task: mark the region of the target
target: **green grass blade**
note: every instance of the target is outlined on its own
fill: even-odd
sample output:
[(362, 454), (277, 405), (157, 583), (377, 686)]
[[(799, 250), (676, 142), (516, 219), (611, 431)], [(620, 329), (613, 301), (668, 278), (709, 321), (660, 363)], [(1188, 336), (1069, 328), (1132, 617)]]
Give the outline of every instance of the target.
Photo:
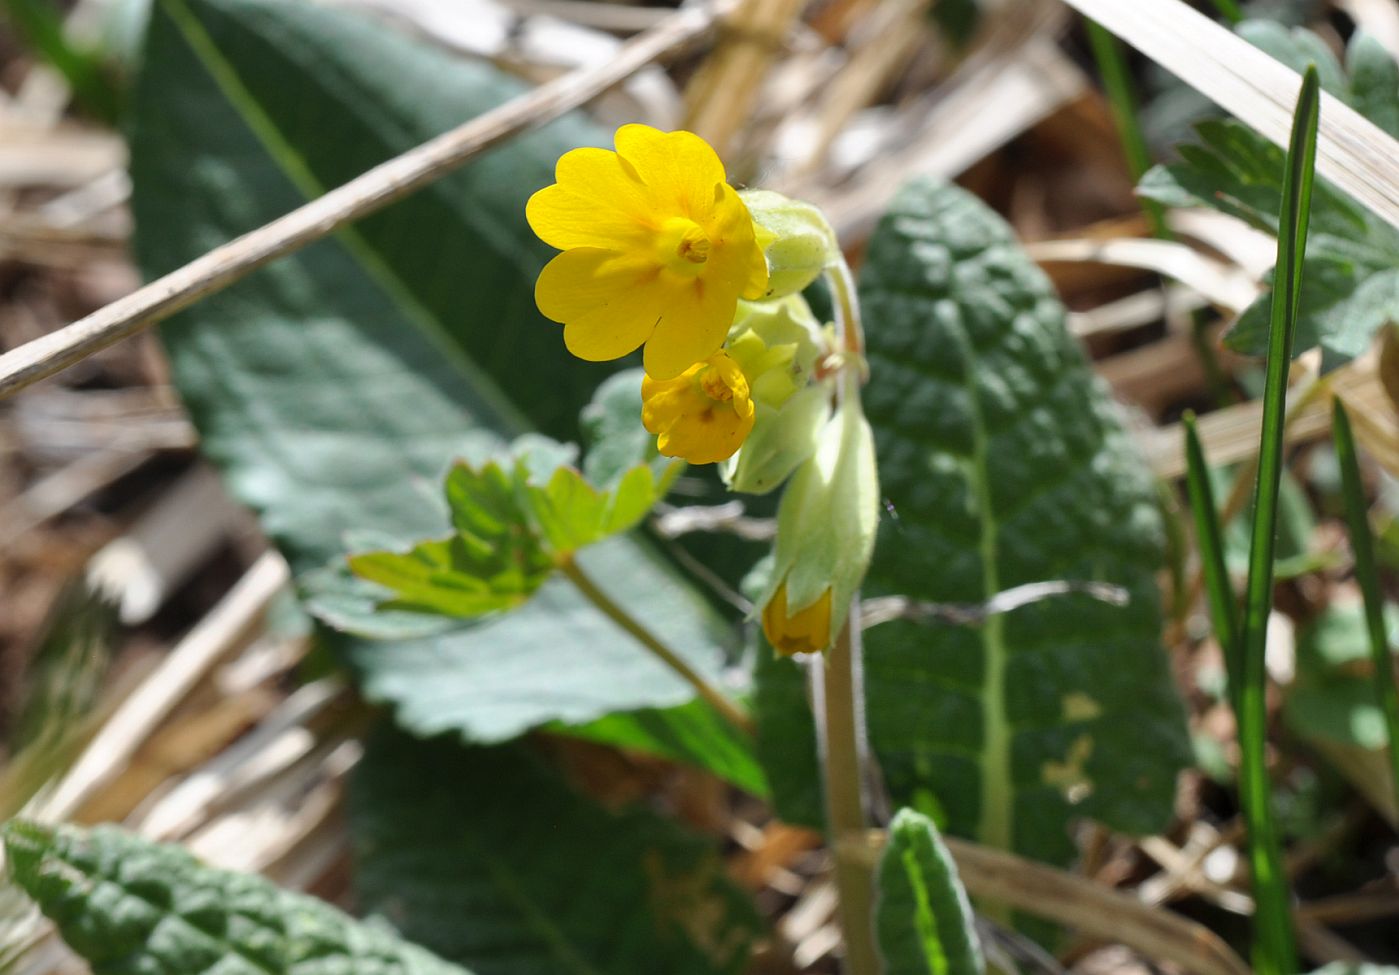
[[(1139, 182), (1152, 165), (1150, 153), (1138, 116), (1137, 101), (1124, 51), (1120, 41), (1110, 32), (1094, 21), (1085, 20), (1087, 34), (1108, 100), (1133, 182)], [(1161, 206), (1153, 201), (1139, 197), (1141, 206), (1155, 237), (1166, 239), (1170, 237)]]
[(1225, 660), (1229, 700), (1237, 716), (1242, 678), (1242, 666), (1240, 655), (1238, 607), (1225, 562), (1223, 537), (1208, 468), (1198, 434), (1194, 414), (1188, 411), (1183, 418), (1186, 439), (1187, 489), (1196, 531), (1196, 537), (1214, 630)]
[(1243, 11), (1236, 0), (1214, 0), (1214, 4), (1220, 14), (1231, 26), (1236, 25), (1244, 19)]
[[(1146, 138), (1140, 122), (1136, 95), (1122, 44), (1113, 34), (1092, 19), (1085, 19), (1086, 31), (1105, 90), (1132, 179), (1137, 184), (1153, 165)], [(1197, 310), (1192, 313), (1192, 328), (1194, 343), (1214, 399), (1222, 403), (1228, 399), (1228, 385), (1208, 336), (1203, 315)], [(1164, 240), (1174, 240), (1174, 235), (1166, 222), (1164, 208), (1154, 200), (1138, 195), (1138, 200), (1153, 237)]]
[(1239, 696), (1239, 733), (1241, 753), (1241, 798), (1250, 833), (1250, 858), (1255, 900), (1255, 968), (1264, 975), (1293, 975), (1297, 969), (1288, 893), (1265, 763), (1266, 732), (1265, 669), (1266, 627), (1272, 603), (1275, 536), (1282, 465), (1286, 387), (1297, 316), (1302, 262), (1308, 230), (1319, 117), (1319, 84), (1315, 66), (1308, 68), (1299, 95), (1287, 158), (1278, 241), (1278, 255), (1272, 299), (1265, 391), (1242, 639), (1242, 683)]
[(68, 41), (61, 16), (49, 0), (4, 0), (0, 8), (17, 32), (29, 46), (63, 76), (84, 109), (101, 121), (116, 123), (120, 106), (116, 87), (108, 76), (102, 59), (95, 53), (75, 46)]
[(1374, 667), (1375, 694), (1386, 723), (1392, 785), (1399, 805), (1399, 689), (1396, 685), (1387, 637), (1373, 541), (1367, 517), (1367, 507), (1361, 480), (1358, 459), (1348, 413), (1338, 397), (1333, 408), (1333, 437), (1341, 473), (1343, 499), (1354, 558), (1356, 579), (1363, 594), (1365, 617)]

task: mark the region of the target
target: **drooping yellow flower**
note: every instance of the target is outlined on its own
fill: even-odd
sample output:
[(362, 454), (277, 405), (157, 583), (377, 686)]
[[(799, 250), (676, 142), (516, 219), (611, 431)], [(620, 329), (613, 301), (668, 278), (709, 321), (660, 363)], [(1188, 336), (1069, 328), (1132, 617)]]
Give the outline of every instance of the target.
[(740, 297), (762, 298), (767, 286), (767, 265), (746, 206), (726, 181), (723, 165), (709, 144), (686, 130), (664, 133), (645, 125), (629, 124), (616, 131), (616, 152), (597, 148), (576, 148), (558, 159), (555, 183), (532, 195), (525, 212), (532, 229), (546, 243), (562, 250), (542, 271), (536, 285), (536, 301), (543, 315), (564, 325), (564, 342), (571, 353), (590, 362), (617, 359), (644, 345), (644, 368), (653, 379), (671, 380), (721, 348)]
[(789, 616), (786, 595), (786, 585), (782, 584), (762, 611), (762, 624), (765, 636), (778, 653), (789, 656), (793, 654), (823, 652), (831, 646), (831, 591), (828, 587), (812, 604)]
[(693, 464), (712, 463), (727, 459), (737, 451), (753, 428), (755, 408), (745, 376), (735, 360), (722, 350), (691, 366), (675, 379), (657, 380), (647, 376), (642, 383), (642, 418), (645, 429), (658, 436), (658, 450), (664, 455), (683, 459)]

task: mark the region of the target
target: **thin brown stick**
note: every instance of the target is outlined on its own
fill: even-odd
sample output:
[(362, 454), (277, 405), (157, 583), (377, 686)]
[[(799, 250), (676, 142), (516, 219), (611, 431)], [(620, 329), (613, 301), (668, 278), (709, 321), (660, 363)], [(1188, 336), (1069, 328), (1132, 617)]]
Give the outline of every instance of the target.
[(200, 299), (227, 287), (266, 263), (297, 250), (412, 193), (514, 135), (542, 125), (596, 97), (640, 69), (680, 49), (705, 34), (730, 7), (728, 0), (717, 0), (681, 10), (625, 44), (613, 59), (597, 66), (575, 70), (365, 172), (349, 182), (275, 220), (212, 251), (123, 298), (52, 333), (0, 355), (0, 399), (11, 394), (185, 308)]

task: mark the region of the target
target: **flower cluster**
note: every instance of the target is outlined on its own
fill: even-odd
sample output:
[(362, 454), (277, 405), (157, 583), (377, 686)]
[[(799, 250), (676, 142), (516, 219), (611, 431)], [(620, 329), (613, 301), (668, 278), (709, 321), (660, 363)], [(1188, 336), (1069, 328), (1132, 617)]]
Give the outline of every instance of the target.
[(696, 464), (722, 463), (721, 472), (732, 490), (766, 494), (789, 480), (780, 508), (775, 573), (762, 601), (762, 624), (771, 643), (783, 654), (826, 650), (841, 627), (869, 560), (878, 508), (872, 441), (858, 402), (858, 369), (849, 369), (851, 344), (817, 319), (800, 293), (824, 273), (847, 273), (833, 233), (818, 209), (769, 191), (734, 191), (714, 150), (697, 135), (633, 124), (616, 131), (615, 151), (586, 147), (568, 152), (557, 162), (556, 182), (532, 196), (525, 216), (540, 239), (560, 250), (539, 275), (535, 298), (543, 315), (564, 325), (563, 339), (571, 354), (590, 361), (614, 360), (643, 349), (642, 422), (662, 454)]

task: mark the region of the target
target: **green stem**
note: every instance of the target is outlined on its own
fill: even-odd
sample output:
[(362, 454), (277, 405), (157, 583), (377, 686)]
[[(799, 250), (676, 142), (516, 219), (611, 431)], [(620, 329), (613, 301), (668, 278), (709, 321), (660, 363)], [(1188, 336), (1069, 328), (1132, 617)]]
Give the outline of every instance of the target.
[[(1094, 21), (1085, 20), (1087, 35), (1096, 61), (1133, 182), (1139, 182), (1152, 165), (1150, 153), (1139, 121), (1136, 98), (1122, 45), (1113, 34)], [(1172, 236), (1166, 225), (1161, 205), (1141, 197), (1140, 204), (1154, 236), (1169, 240)]]
[(1250, 834), (1250, 855), (1255, 901), (1256, 967), (1264, 975), (1295, 975), (1297, 967), (1288, 891), (1266, 768), (1266, 631), (1273, 598), (1275, 540), (1282, 464), (1285, 403), (1299, 301), (1302, 264), (1308, 230), (1316, 148), (1319, 95), (1318, 75), (1314, 66), (1307, 70), (1295, 112), (1283, 190), (1276, 270), (1270, 310), (1270, 328), (1261, 436), (1242, 638), (1242, 684), (1239, 702), (1239, 734), (1241, 754), (1241, 799)]
[(832, 292), (837, 331), (848, 354), (862, 361), (864, 353), (864, 334), (857, 293), (852, 274), (843, 256), (826, 267), (826, 279)]
[(1187, 472), (1187, 487), (1196, 530), (1196, 536), (1215, 634), (1225, 660), (1228, 697), (1237, 719), (1243, 666), (1240, 657), (1238, 611), (1236, 599), (1225, 562), (1223, 536), (1207, 465), (1192, 412), (1187, 412), (1183, 418), (1186, 440)]
[(1385, 718), (1388, 736), (1391, 782), (1399, 809), (1399, 691), (1396, 686), (1385, 624), (1373, 542), (1355, 445), (1348, 414), (1341, 400), (1336, 398), (1333, 409), (1333, 437), (1342, 477), (1342, 491), (1355, 565), (1355, 575), (1363, 595), (1365, 616), (1374, 670), (1374, 686), (1378, 704)]
[[(1104, 87), (1133, 183), (1139, 183), (1153, 163), (1139, 117), (1136, 95), (1122, 44), (1112, 33), (1091, 19), (1085, 21), (1087, 34)], [(1205, 317), (1196, 309), (1191, 312), (1192, 342), (1206, 376), (1207, 385), (1216, 401), (1225, 402), (1228, 395), (1228, 385), (1214, 349), (1209, 341)], [(1161, 205), (1144, 197), (1137, 197), (1153, 237), (1163, 240), (1175, 240)]]
[(563, 572), (590, 602), (693, 687), (699, 696), (712, 706), (717, 712), (742, 732), (751, 736), (755, 731), (752, 719), (712, 685), (674, 651), (663, 643), (602, 591), (572, 558), (561, 566)]
[(839, 914), (844, 937), (846, 975), (879, 975), (882, 969), (874, 939), (873, 924), (874, 892), (873, 865), (867, 853), (868, 822), (865, 789), (866, 755), (859, 608), (856, 600), (831, 650), (811, 665), (823, 765), (828, 828), (834, 863), (834, 876), (839, 898)]

